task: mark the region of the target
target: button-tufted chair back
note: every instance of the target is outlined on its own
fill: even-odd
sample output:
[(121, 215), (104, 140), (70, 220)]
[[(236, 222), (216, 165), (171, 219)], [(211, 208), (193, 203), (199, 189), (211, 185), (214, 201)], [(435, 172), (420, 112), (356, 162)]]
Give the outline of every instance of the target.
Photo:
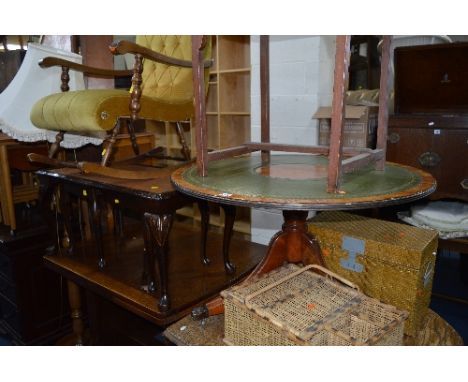
[[(144, 60), (141, 86), (143, 95), (149, 97), (158, 99), (173, 103), (180, 103), (191, 102), (193, 97), (192, 80), (192, 70), (189, 68), (185, 68), (167, 65), (148, 60)], [(190, 35), (144, 35), (136, 37), (136, 43), (167, 56), (188, 61), (192, 61), (192, 44)], [(205, 50), (205, 59), (211, 58), (211, 44), (209, 44)]]

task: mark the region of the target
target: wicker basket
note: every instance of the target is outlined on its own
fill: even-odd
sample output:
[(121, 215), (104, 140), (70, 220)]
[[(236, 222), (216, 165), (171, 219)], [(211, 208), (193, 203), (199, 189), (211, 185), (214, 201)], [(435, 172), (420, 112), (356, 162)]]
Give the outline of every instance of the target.
[(325, 211), (313, 218), (309, 224), (309, 232), (315, 236), (321, 248), (326, 267), (336, 273), (359, 286), (366, 295), (410, 313), (405, 325), (405, 335), (416, 335), (420, 330), (430, 302), (437, 246), (437, 232), (393, 222), (370, 218), (340, 211)]
[[(403, 340), (403, 328), (407, 313), (368, 297), (361, 293), (355, 285), (323, 268), (316, 265), (301, 267), (290, 263), (276, 270), (253, 280), (248, 283), (231, 288), (221, 293), (224, 298), (225, 316), (225, 333), (224, 342), (230, 345), (363, 345), (401, 345)], [(325, 277), (309, 270), (315, 269), (325, 274)]]

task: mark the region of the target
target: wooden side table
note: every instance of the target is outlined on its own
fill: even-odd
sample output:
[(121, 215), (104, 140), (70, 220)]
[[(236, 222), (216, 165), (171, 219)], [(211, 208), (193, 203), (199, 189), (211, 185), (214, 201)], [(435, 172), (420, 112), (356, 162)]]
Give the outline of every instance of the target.
[[(40, 205), (47, 209), (56, 187), (61, 191), (59, 208), (70, 240), (71, 251), (62, 250), (62, 255), (45, 256), (46, 265), (67, 278), (70, 305), (75, 336), (79, 344), (85, 342), (81, 314), (79, 291), (80, 286), (100, 294), (128, 310), (159, 325), (163, 325), (178, 319), (196, 304), (211, 298), (222, 289), (245, 276), (259, 260), (264, 251), (263, 246), (233, 242), (233, 254), (237, 254), (238, 270), (235, 275), (219, 271), (220, 259), (212, 257), (212, 264), (205, 269), (209, 279), (214, 279), (218, 285), (215, 290), (197, 277), (205, 264), (200, 261), (197, 250), (207, 244), (206, 233), (195, 230), (191, 233), (179, 231), (176, 239), (171, 235), (174, 212), (182, 206), (194, 203), (193, 199), (176, 191), (169, 180), (174, 167), (152, 168), (146, 166), (139, 171), (155, 171), (151, 179), (136, 181), (82, 173), (76, 169), (41, 170), (37, 172), (40, 180), (41, 194)], [(107, 204), (129, 210), (140, 222), (142, 227), (133, 242), (132, 235), (120, 236), (121, 232), (104, 231), (101, 227), (103, 206)], [(70, 199), (80, 197), (88, 202), (93, 241), (76, 240), (72, 226), (73, 220)], [(215, 243), (207, 242), (212, 251), (222, 252), (218, 237)], [(49, 226), (55, 226), (55, 216), (44, 213), (50, 219)], [(136, 170), (135, 165), (127, 164), (121, 169)], [(131, 285), (125, 280), (131, 267)], [(119, 237), (129, 245), (119, 245)], [(134, 244), (143, 241), (143, 248)], [(169, 261), (169, 244), (171, 248), (171, 261)], [(175, 277), (169, 278), (170, 269)], [(157, 285), (156, 290), (152, 290), (151, 285)], [(181, 255), (185, 259), (181, 266)], [(218, 263), (214, 271), (212, 265)], [(156, 273), (156, 260), (158, 265)]]
[[(173, 189), (169, 179), (172, 167), (152, 169), (155, 176), (151, 179), (137, 181), (90, 174), (83, 174), (77, 169), (68, 168), (53, 170), (41, 170), (37, 172), (41, 185), (41, 204), (47, 205), (55, 187), (59, 187), (61, 193), (60, 198), (60, 209), (64, 219), (64, 225), (70, 241), (70, 252), (73, 252), (73, 246), (77, 243), (72, 226), (73, 212), (71, 208), (71, 197), (86, 199), (89, 209), (90, 223), (98, 259), (97, 266), (103, 270), (106, 264), (102, 243), (103, 231), (101, 225), (102, 211), (106, 205), (121, 208), (127, 208), (141, 216), (145, 229), (145, 239), (146, 255), (148, 259), (147, 274), (149, 287), (155, 283), (154, 263), (157, 259), (159, 266), (159, 282), (161, 294), (159, 306), (162, 311), (168, 310), (170, 306), (169, 297), (167, 292), (166, 259), (168, 253), (167, 242), (171, 228), (174, 214), (177, 209), (194, 202)], [(134, 165), (126, 165), (125, 170), (144, 170), (144, 168)]]
[[(17, 227), (14, 205), (17, 203), (28, 202), (38, 199), (39, 186), (33, 183), (30, 176), (31, 172), (38, 169), (27, 161), (26, 155), (30, 152), (34, 152), (46, 154), (47, 150), (46, 144), (42, 143), (23, 143), (16, 140), (3, 133), (0, 133), (0, 198), (2, 218), (3, 224), (9, 226), (13, 235)], [(19, 186), (13, 186), (11, 180), (11, 168), (16, 168), (23, 171), (23, 184)]]

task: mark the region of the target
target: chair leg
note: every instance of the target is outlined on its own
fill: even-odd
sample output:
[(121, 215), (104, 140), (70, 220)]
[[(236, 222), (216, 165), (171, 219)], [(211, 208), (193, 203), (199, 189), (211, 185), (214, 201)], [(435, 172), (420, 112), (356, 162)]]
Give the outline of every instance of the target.
[(121, 127), (121, 122), (122, 121), (118, 120), (112, 131), (112, 133), (110, 137), (108, 142), (109, 142), (108, 146), (103, 150), (103, 154), (101, 162), (102, 167), (107, 165), (111, 155), (116, 139)]
[(138, 156), (140, 153), (138, 144), (136, 138), (135, 134), (134, 121), (132, 120), (130, 120), (128, 124), (128, 131), (129, 131), (132, 148), (136, 156)]
[(55, 157), (60, 147), (60, 143), (63, 141), (64, 137), (64, 131), (59, 131), (61, 132), (57, 133), (55, 142), (50, 146), (48, 157), (52, 159), (53, 158)]
[(180, 144), (181, 144), (181, 151), (183, 158), (188, 162), (191, 158), (191, 153), (186, 141), (181, 123), (180, 122), (176, 122), (176, 129)]

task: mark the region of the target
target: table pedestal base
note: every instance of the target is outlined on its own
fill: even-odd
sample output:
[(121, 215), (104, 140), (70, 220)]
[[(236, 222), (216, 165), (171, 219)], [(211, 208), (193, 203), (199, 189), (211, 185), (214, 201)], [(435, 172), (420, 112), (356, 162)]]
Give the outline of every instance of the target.
[[(320, 248), (315, 238), (308, 232), (306, 219), (308, 215), (308, 211), (303, 211), (285, 210), (283, 213), (284, 222), (281, 230), (272, 237), (266, 255), (253, 271), (245, 278), (243, 282), (247, 281), (252, 277), (266, 273), (280, 266), (285, 262), (292, 263), (317, 264), (325, 267)], [(224, 312), (223, 300), (220, 296), (201, 307), (197, 307), (192, 310), (192, 318), (196, 320), (202, 319), (212, 315), (220, 314)]]

